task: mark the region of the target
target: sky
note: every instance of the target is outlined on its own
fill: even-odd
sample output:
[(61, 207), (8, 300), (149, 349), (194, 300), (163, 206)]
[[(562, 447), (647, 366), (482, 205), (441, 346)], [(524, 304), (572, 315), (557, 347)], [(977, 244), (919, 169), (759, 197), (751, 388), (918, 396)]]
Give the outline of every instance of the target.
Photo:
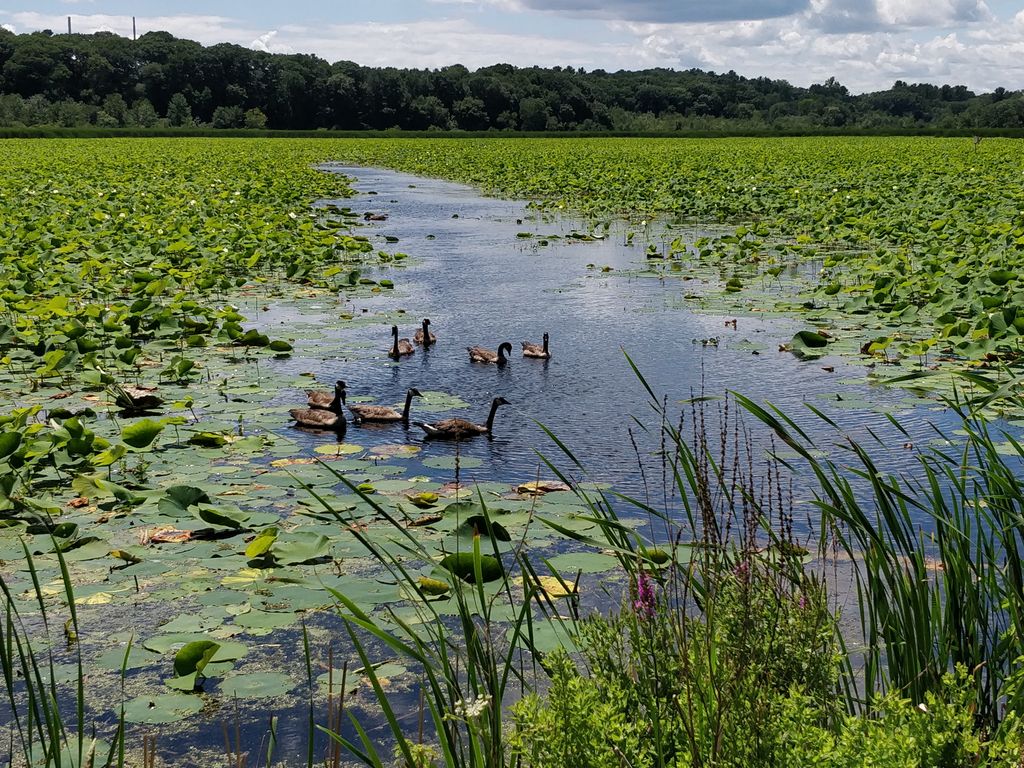
[(460, 63), (472, 69), (502, 62), (522, 66), (570, 66), (611, 71), (655, 67), (733, 71), (748, 77), (768, 76), (804, 86), (834, 77), (856, 94), (889, 88), (897, 80), (968, 85), (974, 91), (1024, 90), (1024, 0), (376, 0), (372, 2), (293, 0), (202, 1), (108, 0), (0, 0), (0, 25), (18, 33), (48, 28), (63, 33), (71, 15), (73, 32), (113, 31), (130, 37), (134, 14), (139, 34), (159, 29), (206, 44), (230, 42), (270, 52), (315, 54), (330, 61), (349, 60), (368, 66), (435, 68)]

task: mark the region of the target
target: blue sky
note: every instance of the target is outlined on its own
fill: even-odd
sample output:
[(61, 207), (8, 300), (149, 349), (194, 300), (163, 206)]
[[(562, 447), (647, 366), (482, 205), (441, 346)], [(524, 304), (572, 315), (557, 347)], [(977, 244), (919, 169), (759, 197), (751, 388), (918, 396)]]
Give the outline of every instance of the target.
[(330, 61), (349, 59), (365, 65), (436, 68), (459, 62), (473, 68), (501, 62), (519, 65), (568, 65), (611, 70), (653, 67), (698, 68), (783, 78), (802, 87), (835, 76), (855, 93), (886, 88), (895, 80), (965, 84), (976, 90), (1024, 89), (1024, 0), (387, 0), (329, 3), (306, 0), (237, 2), (182, 0), (173, 3), (145, 0), (0, 0), (0, 24), (19, 33), (45, 28), (64, 31), (68, 14), (77, 33), (103, 29), (130, 35), (132, 14), (138, 18), (139, 34), (159, 28), (207, 44), (226, 41), (270, 51), (314, 53)]

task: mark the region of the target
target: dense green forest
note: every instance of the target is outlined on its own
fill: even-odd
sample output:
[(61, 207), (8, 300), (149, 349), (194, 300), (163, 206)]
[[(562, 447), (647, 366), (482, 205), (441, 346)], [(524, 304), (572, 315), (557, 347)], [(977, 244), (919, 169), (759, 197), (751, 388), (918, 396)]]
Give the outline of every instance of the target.
[(133, 40), (110, 33), (59, 36), (48, 31), (16, 35), (0, 28), (0, 127), (40, 126), (269, 128), (273, 129), (575, 131), (778, 130), (852, 129), (872, 131), (926, 129), (963, 131), (1024, 128), (1024, 92), (1001, 89), (977, 95), (962, 85), (909, 84), (898, 80), (889, 90), (852, 96), (835, 78), (802, 89), (782, 80), (696, 70), (588, 71), (571, 67), (519, 68), (504, 63), (471, 71), (459, 64), (435, 70), (364, 67), (347, 60), (331, 63), (312, 55), (271, 54), (232, 44), (204, 45), (155, 31)]

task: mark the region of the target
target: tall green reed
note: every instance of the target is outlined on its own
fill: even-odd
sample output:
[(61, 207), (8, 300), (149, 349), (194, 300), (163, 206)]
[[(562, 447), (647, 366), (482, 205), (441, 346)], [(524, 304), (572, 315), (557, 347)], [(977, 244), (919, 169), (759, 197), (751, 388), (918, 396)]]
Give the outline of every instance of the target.
[[(73, 649), (75, 664), (75, 690), (71, 699), (74, 710), (74, 720), (69, 724), (62, 709), (68, 699), (58, 687), (50, 611), (31, 552), (23, 539), (22, 549), (38, 607), (45, 653), (34, 647), (38, 630), (30, 629), (18, 608), (18, 598), (5, 578), (0, 575), (0, 587), (5, 599), (4, 627), (0, 639), (0, 660), (11, 718), (11, 748), (25, 765), (47, 768), (81, 767), (87, 765), (106, 768), (123, 768), (125, 761), (125, 728), (123, 696), (115, 733), (104, 755), (103, 745), (87, 722), (87, 702), (84, 671), (79, 642), (79, 626), (73, 584), (58, 540), (51, 535), (50, 540), (60, 567), (62, 594), (69, 615), (62, 629), (68, 646)], [(122, 684), (131, 647), (129, 642), (121, 668)]]
[[(644, 738), (649, 754), (632, 756), (647, 765), (722, 765), (769, 759), (779, 739), (776, 724), (787, 690), (795, 686), (816, 703), (819, 720), (827, 724), (838, 716), (836, 668), (841, 641), (828, 607), (822, 577), (805, 566), (806, 544), (797, 540), (791, 487), (779, 462), (760, 456), (731, 399), (698, 398), (676, 414), (653, 390), (634, 365), (636, 375), (649, 394), (653, 425), (637, 420), (637, 428), (651, 432), (659, 447), (653, 467), (638, 453), (638, 467), (645, 488), (643, 499), (612, 492), (590, 493), (576, 486), (601, 534), (595, 538), (560, 528), (565, 535), (616, 552), (631, 589), (622, 610), (582, 625), (582, 661), (598, 686), (618, 677), (637, 719), (651, 724)], [(548, 432), (576, 469), (585, 471), (583, 462)], [(656, 583), (657, 605), (649, 605), (650, 583)], [(646, 536), (637, 531), (634, 520), (647, 519)], [(552, 460), (547, 466), (566, 480)], [(571, 765), (597, 764), (573, 759)]]
[[(393, 547), (382, 547), (311, 488), (306, 488), (330, 514), (334, 514), (398, 584), (402, 585), (420, 616), (415, 626), (390, 609), (385, 616), (394, 629), (362, 610), (340, 590), (330, 590), (341, 605), (347, 632), (373, 690), (401, 765), (413, 767), (432, 764), (438, 758), (446, 766), (503, 766), (506, 762), (504, 707), (510, 696), (530, 685), (529, 677), (538, 675), (537, 656), (528, 652), (533, 648), (534, 620), (533, 605), (544, 598), (537, 586), (537, 574), (524, 555), (525, 539), (510, 548), (504, 547), (482, 496), (474, 503), (457, 503), (454, 514), (483, 520), (469, 548), (446, 553), (462, 558), (449, 576), (450, 597), (458, 606), (453, 623), (446, 620), (423, 591), (424, 582), (414, 569), (434, 562), (434, 553), (390, 511), (336, 472), (337, 479), (363, 498), (394, 530)], [(372, 662), (368, 640), (373, 640), (414, 663), (421, 678), (421, 722), (415, 734), (410, 734), (392, 705)], [(358, 743), (327, 727), (317, 726), (365, 765), (384, 766), (385, 759), (359, 719), (347, 710)], [(494, 608), (500, 600), (515, 606), (510, 622), (498, 621)], [(422, 719), (428, 716), (436, 744), (425, 745)], [(513, 591), (511, 576), (517, 570), (528, 575), (523, 580), (523, 592)], [(501, 575), (496, 590), (486, 588), (495, 560)]]
[(817, 480), (817, 503), (823, 530), (831, 531), (853, 566), (864, 649), (864, 670), (848, 669), (850, 687), (861, 686), (860, 704), (879, 691), (894, 690), (918, 703), (941, 688), (943, 676), (959, 664), (972, 671), (976, 687), (976, 717), (985, 727), (994, 728), (1009, 708), (1020, 713), (1021, 697), (1008, 683), (1024, 652), (1024, 563), (1024, 446), (1005, 433), (1001, 444), (984, 417), (957, 399), (948, 403), (962, 421), (962, 434), (916, 454), (916, 474), (883, 472), (866, 446), (842, 435), (849, 461), (818, 457), (806, 432), (778, 409), (761, 406), (737, 394), (737, 400), (801, 457)]

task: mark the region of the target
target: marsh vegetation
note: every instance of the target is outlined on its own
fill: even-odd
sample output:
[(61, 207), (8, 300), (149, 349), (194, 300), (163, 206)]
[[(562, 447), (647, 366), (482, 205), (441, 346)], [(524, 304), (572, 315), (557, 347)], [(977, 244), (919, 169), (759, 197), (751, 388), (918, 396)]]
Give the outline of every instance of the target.
[[(698, 141), (214, 141), (7, 142), (1, 168), (0, 333), (0, 568), (6, 608), (2, 653), (14, 762), (45, 765), (158, 764), (339, 765), (343, 760), (410, 765), (1019, 765), (1021, 443), (1017, 442), (1022, 189), (1020, 160), (1008, 141)], [(487, 436), (451, 442), (421, 438), (415, 424), (482, 418), (501, 399)], [(545, 337), (550, 356), (474, 365), (464, 349)], [(357, 423), (330, 396), (340, 378), (349, 405), (411, 406), (409, 422)], [(437, 342), (391, 358), (393, 325), (409, 336), (428, 315)], [(289, 411), (347, 414), (345, 429), (302, 431)], [(501, 199), (423, 177), (469, 182)], [(358, 170), (359, 163), (419, 174)]]

